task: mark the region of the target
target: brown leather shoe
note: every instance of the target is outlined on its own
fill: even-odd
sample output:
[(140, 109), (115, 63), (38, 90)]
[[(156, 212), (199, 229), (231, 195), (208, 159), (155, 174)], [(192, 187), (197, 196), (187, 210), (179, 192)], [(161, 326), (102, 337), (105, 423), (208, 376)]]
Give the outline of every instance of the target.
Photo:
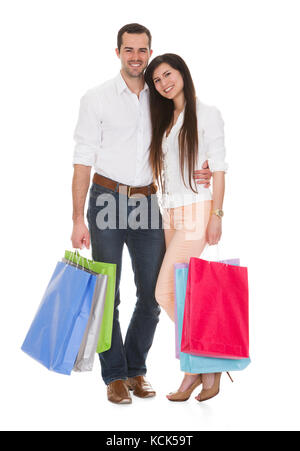
[(156, 393), (151, 386), (149, 382), (147, 382), (144, 376), (138, 376), (134, 377), (128, 378), (127, 383), (129, 390), (133, 390), (133, 394), (138, 397), (143, 398), (155, 397)]
[(108, 400), (113, 403), (120, 404), (131, 404), (132, 402), (131, 396), (127, 385), (125, 380), (118, 380), (111, 382), (107, 387), (107, 392)]

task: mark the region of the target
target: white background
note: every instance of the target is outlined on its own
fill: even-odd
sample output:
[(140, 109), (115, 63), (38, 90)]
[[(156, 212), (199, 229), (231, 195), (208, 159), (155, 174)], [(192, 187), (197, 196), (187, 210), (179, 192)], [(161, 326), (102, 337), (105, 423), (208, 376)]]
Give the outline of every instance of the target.
[[(300, 91), (299, 44), (300, 40), (298, 0), (173, 0), (169, 2), (79, 0), (3, 0), (0, 7), (1, 85), (0, 119), (1, 123), (1, 303), (0, 327), (1, 341), (0, 425), (2, 430), (168, 430), (172, 431), (233, 430), (299, 430), (299, 354), (300, 336), (299, 277), (299, 125)], [(92, 373), (74, 374), (70, 377), (51, 373), (21, 352), (20, 348), (56, 263), (70, 245), (72, 222), (71, 190), (73, 138), (80, 98), (87, 89), (115, 76), (120, 68), (115, 52), (117, 32), (125, 23), (140, 22), (152, 31), (154, 56), (166, 52), (179, 53), (188, 63), (201, 101), (220, 108), (225, 121), (227, 157), (230, 167), (226, 180), (221, 257), (239, 257), (249, 271), (252, 365), (242, 373), (233, 373), (234, 385), (224, 376), (219, 396), (203, 405), (195, 401), (194, 396), (186, 403), (170, 403), (164, 395), (177, 388), (182, 376), (174, 356), (174, 329), (167, 316), (163, 313), (148, 360), (148, 378), (158, 393), (156, 399), (142, 400), (134, 398), (132, 406), (118, 406), (108, 403), (97, 360)], [(135, 303), (135, 290), (129, 257), (125, 251), (122, 282), (120, 315), (124, 332)]]

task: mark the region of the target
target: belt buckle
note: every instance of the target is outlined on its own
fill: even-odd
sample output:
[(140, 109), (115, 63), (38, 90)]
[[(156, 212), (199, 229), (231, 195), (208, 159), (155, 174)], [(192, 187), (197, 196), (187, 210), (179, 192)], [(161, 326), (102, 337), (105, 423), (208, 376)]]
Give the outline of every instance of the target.
[(129, 198), (130, 198), (131, 192), (131, 186), (129, 186), (128, 189), (128, 195), (127, 193), (128, 197)]

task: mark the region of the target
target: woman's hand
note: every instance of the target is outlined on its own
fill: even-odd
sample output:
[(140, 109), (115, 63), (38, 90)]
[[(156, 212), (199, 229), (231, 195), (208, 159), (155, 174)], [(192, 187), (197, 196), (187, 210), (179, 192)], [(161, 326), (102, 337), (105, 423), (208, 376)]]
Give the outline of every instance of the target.
[(221, 237), (222, 231), (222, 219), (217, 216), (218, 215), (212, 214), (207, 227), (206, 236), (207, 241), (209, 245), (217, 245)]

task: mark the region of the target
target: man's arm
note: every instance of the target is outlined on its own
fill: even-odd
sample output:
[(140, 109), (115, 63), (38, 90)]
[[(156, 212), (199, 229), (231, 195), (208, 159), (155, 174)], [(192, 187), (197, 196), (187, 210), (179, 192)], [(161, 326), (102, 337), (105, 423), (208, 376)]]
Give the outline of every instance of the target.
[(73, 213), (72, 220), (73, 218), (73, 229), (71, 239), (73, 248), (78, 248), (82, 249), (84, 246), (89, 250), (90, 242), (90, 238), (89, 231), (85, 224), (84, 217), (84, 211), (85, 203), (90, 183), (91, 166), (86, 166), (78, 164), (74, 164), (74, 169), (72, 185)]
[(210, 170), (207, 159), (203, 164), (201, 170), (195, 170), (193, 174), (193, 177), (196, 183), (199, 184), (204, 184), (204, 187), (207, 188), (210, 186), (210, 181), (212, 174), (212, 173)]

